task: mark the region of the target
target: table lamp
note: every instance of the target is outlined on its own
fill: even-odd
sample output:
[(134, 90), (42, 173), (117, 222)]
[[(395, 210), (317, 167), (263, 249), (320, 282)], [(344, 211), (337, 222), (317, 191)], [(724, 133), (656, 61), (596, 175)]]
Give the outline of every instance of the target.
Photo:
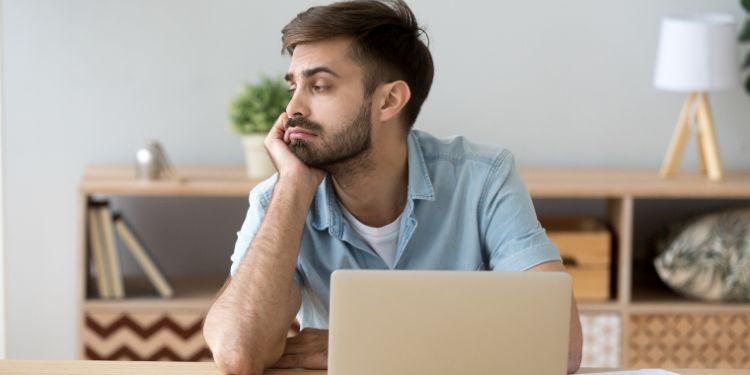
[(698, 142), (700, 171), (713, 181), (721, 181), (723, 177), (719, 149), (708, 99), (708, 92), (728, 89), (738, 86), (740, 81), (739, 66), (739, 53), (737, 39), (737, 23), (731, 15), (698, 15), (686, 17), (666, 17), (662, 19), (654, 82), (657, 88), (670, 91), (687, 92), (688, 96), (683, 106), (666, 156), (660, 172), (662, 177), (669, 178), (677, 172), (692, 128), (696, 130)]

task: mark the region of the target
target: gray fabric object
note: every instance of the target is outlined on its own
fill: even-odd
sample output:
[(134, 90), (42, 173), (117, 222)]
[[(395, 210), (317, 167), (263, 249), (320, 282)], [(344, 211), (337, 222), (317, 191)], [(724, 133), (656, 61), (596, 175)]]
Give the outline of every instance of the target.
[(657, 273), (665, 283), (678, 292), (684, 295), (710, 301), (745, 302), (750, 301), (750, 208), (746, 208), (705, 215), (690, 222), (677, 230), (673, 229), (665, 242), (659, 246), (659, 253), (654, 262)]

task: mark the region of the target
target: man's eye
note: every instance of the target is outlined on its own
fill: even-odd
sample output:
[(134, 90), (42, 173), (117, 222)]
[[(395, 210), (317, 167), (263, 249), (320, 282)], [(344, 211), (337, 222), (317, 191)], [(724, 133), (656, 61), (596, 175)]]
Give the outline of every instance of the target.
[(328, 89), (329, 88), (328, 86), (320, 85), (315, 85), (313, 86), (312, 87), (313, 91), (318, 92), (322, 92)]

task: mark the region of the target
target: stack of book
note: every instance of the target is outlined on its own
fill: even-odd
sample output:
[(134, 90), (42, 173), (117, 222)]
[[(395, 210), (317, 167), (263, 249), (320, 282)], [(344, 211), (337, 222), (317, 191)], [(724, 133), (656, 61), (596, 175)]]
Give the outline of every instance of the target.
[(96, 284), (98, 295), (105, 299), (120, 299), (125, 297), (125, 291), (116, 238), (116, 234), (126, 249), (131, 254), (161, 297), (166, 298), (172, 297), (174, 293), (173, 288), (140, 238), (136, 236), (131, 226), (121, 214), (112, 212), (108, 201), (90, 201), (87, 208), (88, 240), (91, 257), (96, 275)]

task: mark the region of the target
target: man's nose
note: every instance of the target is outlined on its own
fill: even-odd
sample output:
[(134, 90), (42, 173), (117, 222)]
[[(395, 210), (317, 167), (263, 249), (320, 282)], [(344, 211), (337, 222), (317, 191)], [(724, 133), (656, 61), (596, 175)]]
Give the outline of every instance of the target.
[(300, 91), (302, 90), (297, 90), (292, 96), (286, 108), (286, 112), (289, 118), (304, 117), (309, 117), (309, 108), (306, 102), (306, 99)]

